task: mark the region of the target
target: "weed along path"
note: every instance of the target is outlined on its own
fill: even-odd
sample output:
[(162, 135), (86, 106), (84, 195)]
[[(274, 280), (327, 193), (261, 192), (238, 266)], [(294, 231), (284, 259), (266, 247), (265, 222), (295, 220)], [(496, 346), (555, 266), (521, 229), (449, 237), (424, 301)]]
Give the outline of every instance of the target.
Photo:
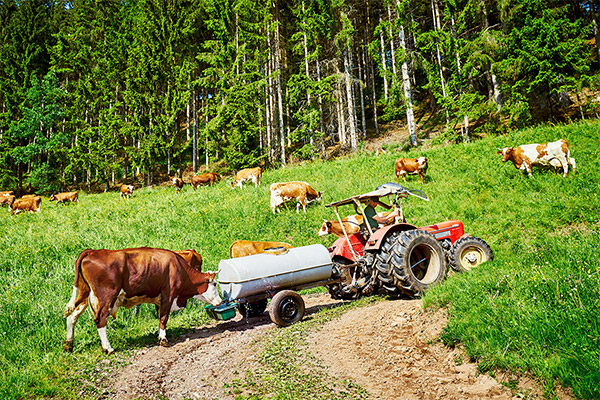
[[(331, 382), (349, 381), (363, 389), (359, 398), (400, 400), (429, 399), (493, 399), (544, 398), (534, 384), (517, 394), (488, 375), (478, 373), (476, 364), (472, 363), (458, 350), (445, 347), (438, 339), (447, 320), (443, 310), (434, 311), (422, 310), (421, 300), (389, 300), (351, 309), (317, 329), (310, 329), (302, 352), (307, 358), (306, 369), (319, 367), (315, 374)], [(155, 346), (139, 350), (125, 367), (118, 369), (109, 380), (111, 386), (102, 398), (115, 400), (130, 399), (234, 399), (238, 396), (258, 394), (258, 398), (270, 397), (248, 385), (241, 384), (249, 372), (253, 374), (259, 369), (266, 338), (277, 333), (278, 328), (271, 322), (267, 315), (246, 321), (238, 314), (234, 320), (207, 325), (178, 338), (167, 348)], [(335, 307), (339, 302), (331, 299), (328, 294), (304, 295), (308, 318), (321, 307)]]

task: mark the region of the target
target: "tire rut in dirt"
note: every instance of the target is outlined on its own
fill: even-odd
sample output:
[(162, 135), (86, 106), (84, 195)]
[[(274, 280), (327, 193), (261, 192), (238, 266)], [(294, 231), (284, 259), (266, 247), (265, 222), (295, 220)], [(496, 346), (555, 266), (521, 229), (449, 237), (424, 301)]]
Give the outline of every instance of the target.
[(440, 244), (432, 235), (425, 231), (417, 229), (402, 232), (394, 243), (391, 257), (389, 265), (395, 286), (401, 291), (409, 295), (422, 295), (430, 285), (442, 282), (445, 278), (447, 267), (445, 254)]

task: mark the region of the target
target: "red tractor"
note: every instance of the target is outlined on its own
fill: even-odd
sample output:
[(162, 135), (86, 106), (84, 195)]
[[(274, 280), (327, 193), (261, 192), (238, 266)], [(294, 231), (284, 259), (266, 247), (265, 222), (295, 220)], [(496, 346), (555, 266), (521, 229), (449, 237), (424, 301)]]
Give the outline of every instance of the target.
[[(344, 232), (330, 247), (329, 251), (337, 273), (342, 278), (341, 282), (327, 285), (332, 298), (350, 299), (383, 291), (392, 295), (422, 295), (430, 285), (442, 282), (446, 276), (448, 263), (456, 272), (467, 271), (486, 261), (493, 259), (493, 252), (484, 240), (464, 233), (463, 223), (457, 219), (421, 227), (417, 227), (405, 222), (401, 202), (403, 198), (413, 196), (429, 202), (428, 198), (422, 191), (405, 188), (395, 183), (387, 183), (380, 186), (374, 191), (325, 205), (333, 208)], [(396, 223), (373, 230), (368, 223), (362, 204), (365, 200), (387, 196), (399, 214), (400, 223)], [(348, 234), (338, 212), (338, 206), (354, 204), (363, 216), (365, 222), (360, 232)]]

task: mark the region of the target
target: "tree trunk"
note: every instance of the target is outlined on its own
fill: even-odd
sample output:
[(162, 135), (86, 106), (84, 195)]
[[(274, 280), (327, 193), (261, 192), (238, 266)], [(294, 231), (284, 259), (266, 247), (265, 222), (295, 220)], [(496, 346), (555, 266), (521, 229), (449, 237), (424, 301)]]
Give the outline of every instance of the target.
[[(384, 91), (384, 98), (387, 102), (388, 96), (388, 89), (387, 72), (387, 68), (386, 51), (383, 32), (383, 29), (380, 29), (380, 37), (381, 49), (382, 67), (383, 71)], [(380, 16), (380, 26), (382, 21)]]
[(350, 144), (352, 151), (356, 150), (358, 147), (358, 143), (356, 129), (354, 100), (352, 94), (352, 86), (351, 82), (352, 78), (351, 74), (350, 65), (349, 54), (350, 50), (348, 47), (346, 54), (344, 58), (345, 68), (345, 81), (348, 113), (349, 121), (348, 121), (350, 129)]
[(407, 61), (408, 55), (404, 32), (404, 26), (400, 24), (400, 45), (406, 56), (402, 63), (402, 80), (404, 93), (406, 104), (407, 123), (409, 130), (410, 139), (413, 146), (417, 145), (416, 133), (414, 115), (412, 100), (412, 91), (408, 69), (408, 65)]

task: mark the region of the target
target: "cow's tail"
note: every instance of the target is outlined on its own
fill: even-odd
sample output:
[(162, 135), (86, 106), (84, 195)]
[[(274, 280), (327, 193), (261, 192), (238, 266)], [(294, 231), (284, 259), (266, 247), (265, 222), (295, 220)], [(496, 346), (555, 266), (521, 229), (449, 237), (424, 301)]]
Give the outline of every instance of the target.
[(75, 308), (75, 303), (77, 298), (78, 292), (79, 283), (81, 272), (81, 264), (83, 260), (89, 253), (94, 250), (88, 249), (81, 252), (76, 261), (75, 266), (75, 274), (73, 290), (71, 297), (65, 308), (64, 313), (65, 317), (66, 317), (72, 314)]

